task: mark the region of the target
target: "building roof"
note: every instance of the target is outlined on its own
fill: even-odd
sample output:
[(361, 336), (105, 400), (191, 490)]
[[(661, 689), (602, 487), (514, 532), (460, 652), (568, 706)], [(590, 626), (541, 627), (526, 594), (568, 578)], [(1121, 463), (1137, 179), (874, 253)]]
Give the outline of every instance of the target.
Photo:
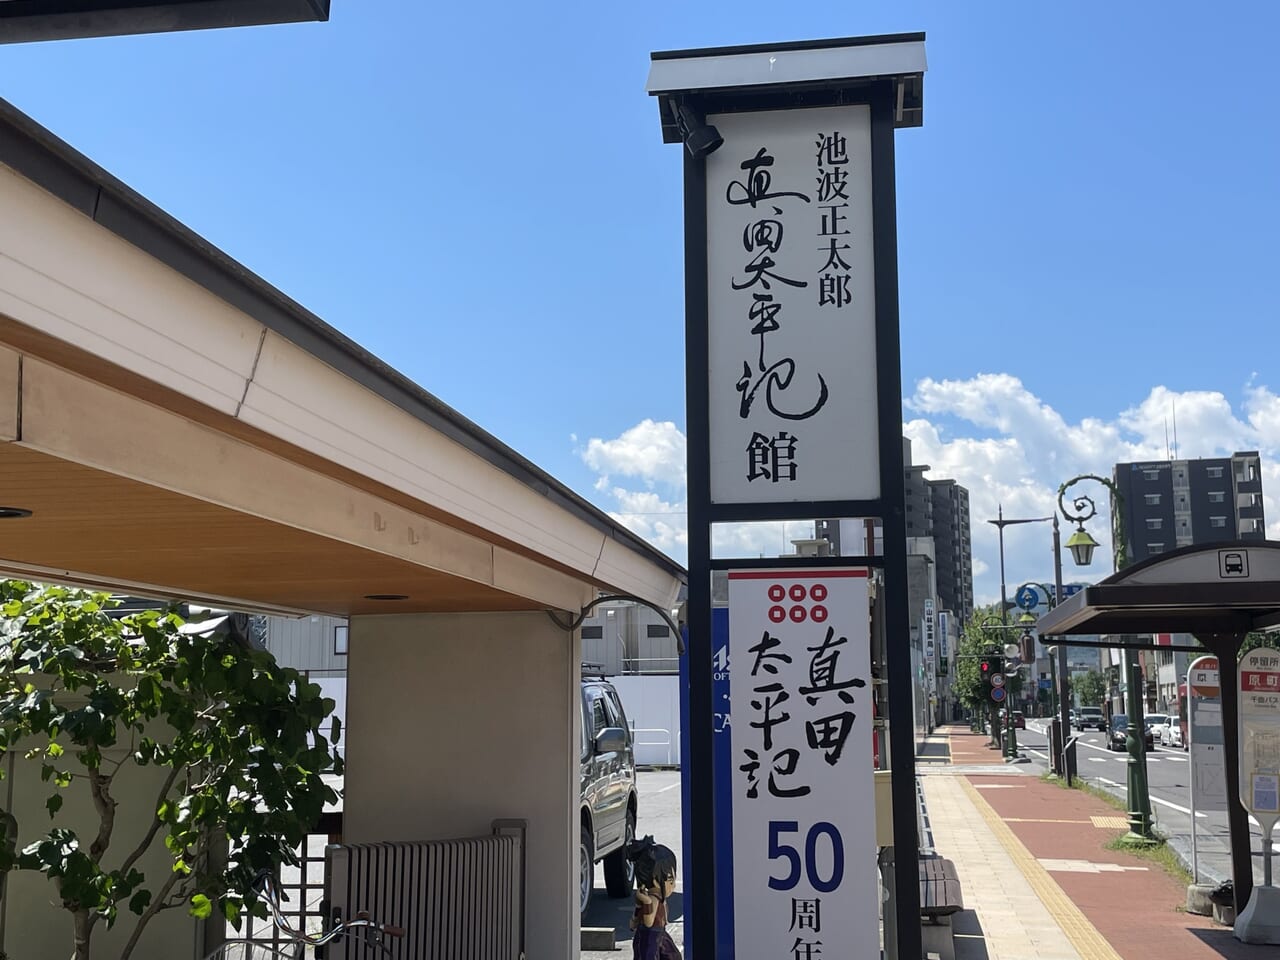
[[(547, 473), (199, 236), (5, 101), (0, 100), (0, 218), (0, 251), (17, 264), (0, 282), (0, 421), (11, 420), (9, 479), (22, 471), (34, 478), (28, 488), (11, 481), (3, 499), (46, 494), (39, 477), (58, 468), (46, 459), (70, 460), (129, 485), (135, 506), (173, 495), (175, 532), (199, 542), (177, 517), (190, 505), (189, 524), (231, 521), (208, 508), (231, 509), (242, 534), (259, 521), (253, 539), (290, 538), (272, 524), (406, 560), (451, 548), (454, 562), (432, 556), (428, 565), (494, 587), (495, 566), (520, 567), (522, 579), (538, 576), (523, 563), (652, 600), (672, 594), (685, 571), (669, 558)], [(217, 603), (350, 614), (362, 604), (228, 595), (150, 579), (164, 569), (140, 576), (101, 567), (110, 557), (90, 558), (67, 538), (66, 557), (36, 547), (50, 542), (53, 503), (11, 529), (8, 572), (89, 581), (137, 593), (160, 586)], [(259, 502), (259, 490), (195, 490), (195, 473), (209, 478), (218, 458), (285, 483), (328, 482), (323, 496), (336, 499), (325, 519), (277, 516)], [(122, 456), (144, 429), (196, 446), (183, 466), (158, 458), (149, 476), (140, 451), (131, 467)], [(109, 408), (116, 418), (98, 427), (114, 436), (126, 416), (134, 432), (87, 455), (87, 425)], [(377, 536), (401, 526), (394, 544), (364, 530), (338, 532), (338, 515), (352, 516), (366, 508)], [(431, 586), (416, 584), (437, 609), (449, 604), (450, 576)], [(84, 404), (83, 415), (70, 423), (59, 422), (59, 402)], [(64, 507), (76, 502), (71, 488), (105, 478), (95, 474), (67, 487)], [(525, 604), (499, 590), (485, 602)], [(23, 538), (40, 558), (15, 558)], [(458, 609), (474, 609), (457, 585)]]
[(329, 18), (329, 0), (161, 0), (0, 0), (0, 44), (69, 39), (324, 20)]

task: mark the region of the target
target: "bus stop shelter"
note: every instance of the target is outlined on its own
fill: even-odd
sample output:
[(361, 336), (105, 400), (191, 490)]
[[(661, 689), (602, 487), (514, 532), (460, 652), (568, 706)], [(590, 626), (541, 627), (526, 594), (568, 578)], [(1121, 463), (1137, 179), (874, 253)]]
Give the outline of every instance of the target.
[[(1149, 633), (1188, 633), (1219, 659), (1232, 875), (1237, 913), (1242, 912), (1254, 888), (1248, 816), (1240, 801), (1237, 663), (1241, 646), (1249, 632), (1280, 629), (1280, 542), (1251, 540), (1188, 546), (1135, 564), (1067, 598), (1038, 622), (1040, 635), (1068, 645), (1155, 649)], [(1105, 635), (1102, 641), (1072, 641), (1072, 635)]]
[[(603, 590), (671, 609), (684, 569), (530, 462), (237, 263), (7, 103), (0, 105), (0, 575), (99, 587), (143, 597), (185, 599), (234, 610), (291, 615), (321, 613), (350, 618), (344, 841), (431, 840), (484, 834), (498, 817), (527, 820), (527, 951), (529, 956), (577, 956), (581, 637), (564, 626)], [(38, 940), (26, 940), (24, 953), (51, 956)]]

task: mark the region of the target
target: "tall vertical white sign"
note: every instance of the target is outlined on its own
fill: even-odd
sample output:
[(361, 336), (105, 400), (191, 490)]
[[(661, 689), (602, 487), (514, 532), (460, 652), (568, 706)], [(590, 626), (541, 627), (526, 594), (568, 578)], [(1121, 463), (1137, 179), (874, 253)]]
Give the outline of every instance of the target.
[(745, 570), (729, 572), (730, 692), (732, 767), (733, 926), (736, 955), (744, 960), (791, 960), (802, 957), (878, 960), (877, 920), (879, 897), (875, 852), (869, 611), (866, 569), (799, 569)]
[(1280, 650), (1260, 648), (1247, 652), (1239, 664), (1240, 793), (1243, 806), (1262, 823), (1265, 834), (1280, 816)]
[(725, 143), (706, 159), (709, 437), (711, 501), (717, 503), (753, 503), (821, 500), (875, 499), (880, 496), (872, 206), (870, 107), (862, 105), (724, 114), (709, 116)]

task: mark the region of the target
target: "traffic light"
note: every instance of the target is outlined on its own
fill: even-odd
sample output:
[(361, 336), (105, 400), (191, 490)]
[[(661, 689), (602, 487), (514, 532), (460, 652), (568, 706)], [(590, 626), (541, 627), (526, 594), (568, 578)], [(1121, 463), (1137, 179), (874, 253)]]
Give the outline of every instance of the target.
[(980, 660), (980, 673), (984, 696), (989, 698), (992, 687), (991, 679), (993, 675), (1003, 673), (1004, 663), (1003, 656), (997, 652), (989, 650)]

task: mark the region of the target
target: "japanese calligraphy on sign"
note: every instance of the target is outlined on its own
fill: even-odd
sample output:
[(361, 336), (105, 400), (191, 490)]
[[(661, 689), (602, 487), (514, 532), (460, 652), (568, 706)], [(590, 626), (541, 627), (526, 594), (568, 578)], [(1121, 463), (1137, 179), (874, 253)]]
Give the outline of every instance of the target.
[(726, 142), (707, 158), (708, 316), (711, 501), (739, 503), (877, 498), (879, 494), (878, 431), (869, 107), (852, 106), (711, 116)]
[(876, 922), (876, 870), (873, 808), (872, 717), (867, 570), (826, 568), (819, 570), (746, 570), (729, 572), (729, 654), (732, 770), (733, 920), (735, 944), (752, 944), (751, 956), (769, 960), (879, 958), (879, 942), (864, 935)]
[(1276, 785), (1280, 780), (1280, 651), (1259, 647), (1246, 653), (1239, 663), (1240, 790), (1242, 803), (1264, 826), (1264, 832), (1280, 818), (1280, 798)]

